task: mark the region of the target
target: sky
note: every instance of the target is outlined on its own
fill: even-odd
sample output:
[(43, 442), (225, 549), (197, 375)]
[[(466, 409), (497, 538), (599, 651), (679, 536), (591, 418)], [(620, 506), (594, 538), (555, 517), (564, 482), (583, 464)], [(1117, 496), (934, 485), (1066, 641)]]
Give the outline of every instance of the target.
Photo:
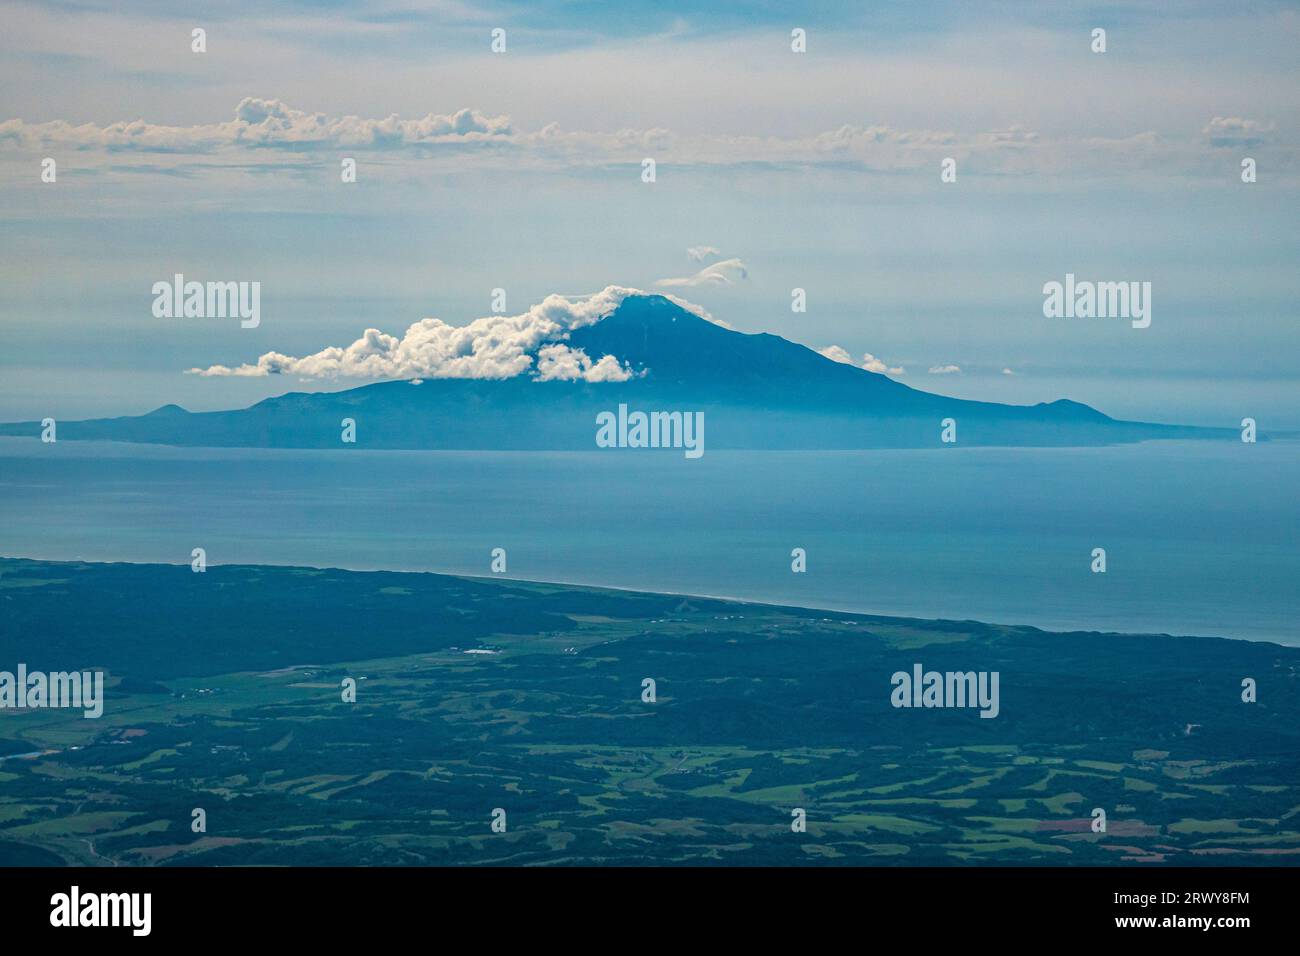
[[(616, 286), (673, 294), (740, 332), (772, 332), (927, 390), (1019, 404), (1069, 397), (1121, 417), (1185, 423), (1300, 428), (1300, 315), (1300, 10), (1292, 3), (847, 3), (777, 4), (364, 2), (165, 4), (106, 2), (0, 3), (0, 420), (138, 414), (172, 401), (195, 410), (238, 407), (287, 390), (351, 388), (364, 377), (301, 374), (320, 363), (291, 362), (292, 374), (193, 374), (346, 348), (372, 329), (403, 343), (425, 318), (460, 327), (492, 315), (493, 289), (505, 290), (505, 316), (532, 316), (550, 294), (577, 296)], [(1070, 273), (1084, 280), (1151, 282), (1151, 327), (1136, 330), (1126, 319), (1045, 318), (1042, 287)], [(260, 282), (261, 323), (154, 316), (152, 286), (179, 273), (193, 280)], [(341, 162), (356, 160), (356, 183), (342, 182)], [(794, 288), (806, 290), (807, 311), (791, 311)], [(793, 29), (806, 31), (806, 52), (791, 51)], [(192, 51), (193, 29), (206, 30), (206, 52)], [(956, 182), (940, 180), (944, 159), (955, 160)], [(1257, 181), (1242, 182), (1244, 158), (1255, 160)], [(1095, 28), (1106, 30), (1106, 52), (1092, 52)], [(45, 158), (55, 160), (55, 182), (41, 181)], [(491, 50), (495, 29), (505, 30), (505, 52)], [(643, 182), (643, 160), (655, 160), (655, 181)]]

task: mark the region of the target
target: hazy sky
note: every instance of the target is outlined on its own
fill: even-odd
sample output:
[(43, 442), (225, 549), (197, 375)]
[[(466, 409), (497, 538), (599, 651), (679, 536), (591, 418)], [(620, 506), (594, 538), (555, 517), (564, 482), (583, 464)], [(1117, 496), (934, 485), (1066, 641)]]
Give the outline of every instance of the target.
[[(234, 407), (291, 389), (348, 387), (357, 381), (200, 377), (184, 370), (348, 345), (370, 327), (398, 335), (425, 316), (459, 325), (488, 314), (492, 289), (504, 287), (512, 315), (554, 293), (579, 294), (614, 284), (677, 294), (741, 331), (771, 331), (819, 349), (839, 345), (858, 363), (869, 353), (907, 384), (950, 394), (1022, 403), (1071, 396), (1117, 416), (1231, 425), (1250, 414), (1264, 427), (1300, 427), (1300, 201), (1300, 14), (1293, 5), (1194, 2), (762, 4), (582, 3), (140, 3), (0, 3), (0, 420), (138, 413), (171, 401), (196, 409)], [(150, 287), (180, 271), (190, 279), (260, 281), (263, 319), (255, 330), (224, 319), (155, 319)], [(1082, 279), (1152, 283), (1152, 322), (1044, 318), (1042, 285), (1070, 272)], [(807, 289), (808, 312), (790, 311), (793, 287)], [(340, 161), (357, 160), (357, 183), (340, 182)], [(693, 278), (712, 264), (736, 259), (717, 279)], [(1258, 182), (1241, 182), (1242, 158), (1257, 161)], [(793, 28), (807, 30), (807, 53), (791, 52)], [(957, 182), (940, 182), (943, 158), (956, 159)], [(206, 29), (207, 53), (191, 52), (193, 28)], [(57, 182), (41, 182), (43, 158), (57, 161)], [(1090, 51), (1095, 27), (1106, 29), (1106, 53)], [(642, 159), (656, 160), (656, 183), (642, 183)], [(506, 52), (490, 51), (492, 29), (505, 29)]]

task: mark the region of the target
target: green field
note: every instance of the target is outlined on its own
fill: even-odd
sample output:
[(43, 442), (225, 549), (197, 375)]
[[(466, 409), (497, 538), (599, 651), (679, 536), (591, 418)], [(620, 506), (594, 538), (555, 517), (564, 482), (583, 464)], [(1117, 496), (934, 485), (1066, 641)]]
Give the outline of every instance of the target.
[[(439, 575), (274, 568), (64, 564), (0, 559), (0, 670), (105, 669), (110, 687), (102, 719), (67, 710), (0, 710), (0, 865), (607, 864), (1290, 864), (1300, 858), (1300, 649), (1218, 639), (1040, 631), (967, 622), (932, 622)], [(1000, 716), (984, 720), (972, 709), (894, 709), (889, 676), (918, 662), (937, 670), (996, 670), (1001, 674)], [(1259, 702), (1241, 701), (1242, 678), (1257, 679)], [(1107, 832), (1091, 831), (1091, 811), (1105, 809)], [(641, 701), (643, 678), (656, 680), (657, 701)], [(356, 703), (342, 701), (343, 679), (356, 679)], [(193, 809), (206, 811), (206, 833), (190, 829)], [(794, 808), (806, 810), (806, 833), (790, 828)], [(506, 832), (491, 829), (493, 809), (506, 810)]]

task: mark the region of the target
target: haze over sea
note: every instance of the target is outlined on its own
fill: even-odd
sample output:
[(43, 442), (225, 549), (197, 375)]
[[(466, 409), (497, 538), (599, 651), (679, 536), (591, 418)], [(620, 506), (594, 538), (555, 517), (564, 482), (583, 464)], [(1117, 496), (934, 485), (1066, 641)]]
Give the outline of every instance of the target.
[[(766, 452), (713, 450), (690, 462), (678, 452), (615, 450), (569, 453), (217, 449), (0, 439), (0, 555), (65, 560), (189, 563), (192, 548), (204, 547), (211, 564), (258, 563), (488, 575), (491, 548), (508, 550), (508, 577), (737, 598), (763, 602), (929, 618), (969, 619), (1049, 628), (1226, 636), (1300, 645), (1300, 551), (1293, 546), (1300, 519), (1300, 443), (1157, 442), (1117, 447)], [(1091, 551), (1106, 548), (1108, 573), (1090, 573)], [(807, 549), (808, 572), (792, 574), (790, 551)]]

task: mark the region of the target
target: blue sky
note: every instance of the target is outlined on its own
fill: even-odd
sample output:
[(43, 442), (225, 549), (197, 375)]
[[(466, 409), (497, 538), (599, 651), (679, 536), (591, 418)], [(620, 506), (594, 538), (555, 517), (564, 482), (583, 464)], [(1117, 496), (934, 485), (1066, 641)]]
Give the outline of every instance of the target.
[[(255, 4), (0, 3), (0, 217), (8, 251), (0, 265), (0, 419), (138, 413), (173, 400), (193, 409), (233, 407), (294, 388), (344, 388), (359, 381), (200, 377), (184, 370), (346, 345), (372, 327), (397, 336), (425, 316), (459, 325), (488, 314), (491, 289), (505, 287), (512, 315), (555, 293), (588, 293), (612, 284), (655, 290), (719, 261), (741, 259), (746, 277), (670, 289), (732, 326), (878, 358), (910, 385), (962, 396), (1024, 403), (1069, 396), (1122, 416), (1228, 425), (1249, 414), (1278, 427), (1300, 427), (1297, 380), (1300, 189), (1300, 13), (1285, 4), (1094, 4), (928, 3), (758, 5), (393, 3)], [(207, 319), (154, 319), (150, 286), (178, 271), (192, 278), (261, 281), (264, 319), (256, 330)], [(1043, 318), (1041, 286), (1070, 272), (1094, 279), (1152, 282), (1153, 325)], [(358, 182), (340, 183), (341, 158), (357, 159)], [(807, 288), (808, 312), (790, 312), (791, 288)], [(808, 53), (790, 52), (792, 28), (808, 30)], [(1107, 53), (1089, 51), (1091, 28), (1107, 29)], [(208, 53), (191, 53), (190, 30), (207, 29)], [(40, 183), (42, 158), (57, 159), (58, 182)], [(1239, 162), (1256, 159), (1259, 182), (1242, 184)], [(507, 53), (489, 52), (494, 27), (506, 29)], [(940, 183), (939, 165), (957, 159), (957, 183)], [(658, 163), (655, 184), (640, 181), (644, 157)]]

